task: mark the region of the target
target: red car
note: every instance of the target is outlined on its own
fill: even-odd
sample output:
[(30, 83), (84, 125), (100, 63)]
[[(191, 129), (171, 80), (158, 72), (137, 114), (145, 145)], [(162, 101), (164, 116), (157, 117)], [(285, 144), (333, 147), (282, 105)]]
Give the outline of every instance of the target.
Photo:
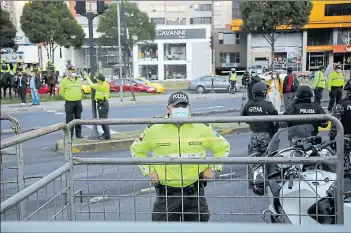
[[(45, 95), (49, 93), (50, 91), (49, 86), (45, 84), (46, 85), (42, 85), (39, 89), (39, 94), (41, 95)], [(59, 93), (59, 87), (57, 84), (55, 87), (55, 95)], [(27, 87), (26, 92), (28, 95), (30, 92), (30, 88)]]
[[(143, 83), (136, 80), (132, 80), (132, 84), (133, 90), (134, 92), (153, 93), (157, 93), (157, 90), (153, 87), (147, 86), (143, 84)], [(110, 87), (110, 91), (115, 92), (119, 92), (120, 90), (121, 83), (122, 81), (119, 79), (115, 80), (113, 80), (109, 82)], [(123, 91), (127, 91), (125, 92), (131, 91), (130, 82), (130, 80), (123, 80), (123, 87)]]

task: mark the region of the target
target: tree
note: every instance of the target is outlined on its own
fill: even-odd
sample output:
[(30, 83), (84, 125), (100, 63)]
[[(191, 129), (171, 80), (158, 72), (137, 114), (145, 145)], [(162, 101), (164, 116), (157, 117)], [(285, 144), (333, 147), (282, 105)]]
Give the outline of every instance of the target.
[[(151, 22), (147, 14), (141, 11), (136, 4), (126, 1), (124, 2), (125, 11), (126, 25), (128, 29), (129, 39), (127, 44), (131, 46), (138, 42), (143, 41), (153, 41), (155, 38), (155, 24)], [(117, 6), (115, 2), (114, 4), (110, 4), (108, 10), (103, 14), (99, 18), (99, 22), (97, 32), (102, 33), (102, 38), (117, 41), (117, 29), (118, 31), (117, 22)], [(124, 37), (123, 38), (124, 32), (123, 24), (121, 23), (121, 45), (125, 44)], [(132, 39), (136, 35), (137, 39)], [(122, 13), (121, 16), (121, 21), (122, 23)]]
[(10, 18), (10, 14), (6, 11), (2, 9), (0, 9), (0, 48), (1, 52), (4, 48), (11, 48), (16, 49), (17, 46), (16, 45), (14, 40), (16, 35), (16, 29), (14, 25), (11, 21)]
[(239, 8), (243, 22), (242, 29), (247, 32), (257, 34), (261, 34), (271, 46), (271, 53), (272, 59), (271, 68), (273, 71), (274, 49), (275, 43), (278, 37), (283, 33), (289, 31), (295, 31), (300, 29), (309, 22), (309, 18), (313, 5), (311, 1), (247, 1), (241, 0)]
[(51, 58), (54, 62), (54, 51), (59, 46), (63, 46), (67, 48), (71, 46), (75, 48), (80, 48), (83, 44), (85, 38), (85, 34), (81, 26), (77, 22), (69, 10), (69, 9), (65, 2), (60, 1), (48, 1), (44, 2), (40, 1), (32, 1), (25, 4), (20, 20), (21, 24), (21, 28), (25, 34), (32, 43), (43, 43), (46, 50), (48, 59)]

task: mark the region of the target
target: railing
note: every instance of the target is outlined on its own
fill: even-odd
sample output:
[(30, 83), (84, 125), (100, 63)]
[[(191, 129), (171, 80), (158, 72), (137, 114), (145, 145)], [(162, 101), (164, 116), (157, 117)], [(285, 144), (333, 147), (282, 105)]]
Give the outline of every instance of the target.
[[(75, 120), (66, 125), (60, 124), (21, 134), (1, 141), (1, 149), (9, 147), (25, 141), (63, 129), (64, 133), (64, 151), (66, 164), (52, 173), (1, 203), (1, 214), (5, 215), (10, 208), (31, 198), (36, 194), (37, 200), (37, 206), (27, 206), (27, 212), (24, 220), (29, 220), (36, 216), (40, 220), (57, 220), (60, 214), (60, 220), (147, 220), (154, 213), (151, 209), (154, 189), (149, 181), (141, 176), (135, 165), (143, 165), (163, 164), (167, 166), (186, 166), (193, 163), (197, 166), (208, 164), (223, 164), (230, 165), (230, 173), (234, 174), (235, 166), (249, 164), (273, 164), (277, 163), (300, 164), (321, 164), (336, 165), (336, 205), (337, 213), (335, 217), (338, 224), (344, 224), (343, 194), (344, 190), (344, 142), (343, 138), (344, 130), (339, 120), (329, 115), (314, 115), (306, 116), (298, 115), (296, 116), (226, 117), (204, 118), (174, 119), (132, 119), (82, 120)], [(202, 159), (162, 158), (149, 158), (145, 159), (127, 158), (73, 158), (71, 149), (72, 143), (70, 129), (75, 125), (94, 125), (107, 124), (112, 125), (135, 124), (171, 124), (194, 123), (262, 122), (292, 122), (312, 120), (321, 121), (330, 120), (335, 124), (338, 132), (337, 139), (337, 157), (299, 158), (271, 158), (263, 157), (257, 158), (237, 157), (216, 159), (212, 158)], [(262, 197), (252, 195), (248, 189), (243, 195), (237, 195), (232, 188), (237, 186), (240, 191), (247, 185), (248, 179), (236, 178), (225, 179), (218, 175), (213, 182), (208, 182), (207, 195), (200, 193), (195, 197), (199, 199), (204, 198), (208, 199), (211, 214), (215, 221), (228, 219), (232, 221), (234, 216), (234, 220), (245, 221), (240, 217), (248, 214), (261, 217), (261, 212), (252, 213), (240, 211), (233, 211), (233, 209), (239, 209), (238, 204), (250, 205), (250, 199)], [(54, 209), (52, 202), (57, 199), (62, 202), (61, 208)], [(123, 184), (129, 185), (127, 193), (120, 193)], [(216, 211), (217, 205), (228, 208), (225, 212)], [(57, 178), (61, 178), (61, 187), (56, 186)], [(44, 196), (37, 193), (43, 189), (47, 190)], [(166, 215), (174, 213), (166, 208)], [(138, 192), (137, 186), (141, 186), (145, 188)], [(226, 194), (221, 192), (224, 188), (229, 190)], [(300, 222), (304, 216), (299, 214), (298, 218)], [(285, 213), (291, 217), (297, 213)], [(184, 215), (184, 209), (179, 211), (179, 214)], [(202, 215), (201, 211), (192, 214)], [(289, 198), (304, 198), (303, 196)], [(320, 197), (313, 197), (317, 201)], [(181, 195), (182, 201), (185, 195)], [(219, 198), (223, 201), (218, 203)], [(260, 205), (265, 209), (267, 206)], [(132, 171), (129, 166), (133, 166)]]

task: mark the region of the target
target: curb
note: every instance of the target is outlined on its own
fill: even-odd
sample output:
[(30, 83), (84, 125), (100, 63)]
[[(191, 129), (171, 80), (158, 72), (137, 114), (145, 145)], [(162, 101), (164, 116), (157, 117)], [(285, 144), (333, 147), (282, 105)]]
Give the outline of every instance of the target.
[[(73, 154), (85, 152), (93, 152), (108, 151), (124, 149), (129, 149), (129, 148), (135, 140), (135, 138), (131, 138), (129, 139), (120, 140), (98, 141), (88, 141), (84, 143), (74, 144), (72, 142), (72, 152)], [(246, 126), (236, 128), (232, 128), (220, 129), (216, 131), (222, 135), (235, 134), (247, 133), (251, 131), (248, 125), (244, 124), (242, 124)], [(63, 140), (61, 140), (56, 142), (56, 148), (55, 148), (57, 152), (63, 152)]]

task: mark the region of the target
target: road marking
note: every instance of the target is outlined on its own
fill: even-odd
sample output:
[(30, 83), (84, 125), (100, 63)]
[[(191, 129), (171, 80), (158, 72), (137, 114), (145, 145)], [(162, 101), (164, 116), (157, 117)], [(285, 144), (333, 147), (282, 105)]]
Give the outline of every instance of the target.
[(52, 113), (56, 112), (56, 110), (47, 110), (47, 112)]
[(49, 148), (50, 147), (45, 147), (40, 150), (45, 150)]
[(64, 115), (64, 113), (62, 112), (56, 112), (53, 114), (58, 115)]
[[(99, 124), (97, 127), (98, 132), (101, 134), (104, 132), (101, 126)], [(119, 134), (119, 132), (115, 131), (114, 131), (110, 129), (110, 134), (112, 135)], [(83, 125), (83, 126), (88, 128), (91, 129), (94, 127), (91, 125)]]
[(214, 106), (212, 107), (206, 107), (200, 108), (196, 108), (193, 110), (206, 109), (210, 109), (221, 108), (225, 106)]

